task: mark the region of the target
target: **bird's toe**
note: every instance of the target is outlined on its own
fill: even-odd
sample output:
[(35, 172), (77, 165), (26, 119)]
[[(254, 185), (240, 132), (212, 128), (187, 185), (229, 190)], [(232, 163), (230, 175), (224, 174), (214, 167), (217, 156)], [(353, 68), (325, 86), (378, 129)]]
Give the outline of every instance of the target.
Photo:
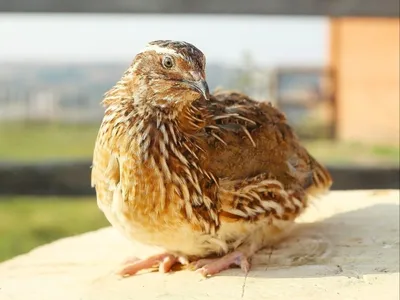
[(132, 258), (127, 259), (124, 263), (122, 268), (116, 273), (121, 276), (126, 277), (134, 275), (139, 272), (143, 270), (148, 270), (152, 271), (157, 270), (162, 273), (167, 273), (171, 271), (174, 265), (178, 263), (184, 265), (189, 263), (186, 258), (182, 256), (177, 256), (173, 254), (165, 253), (161, 254), (155, 255), (144, 259)]
[(232, 266), (239, 266), (246, 274), (249, 272), (251, 265), (247, 256), (245, 256), (241, 251), (235, 251), (217, 259), (202, 259), (194, 263), (194, 266), (199, 267), (196, 271), (205, 277), (214, 275), (220, 273), (220, 272), (228, 269)]

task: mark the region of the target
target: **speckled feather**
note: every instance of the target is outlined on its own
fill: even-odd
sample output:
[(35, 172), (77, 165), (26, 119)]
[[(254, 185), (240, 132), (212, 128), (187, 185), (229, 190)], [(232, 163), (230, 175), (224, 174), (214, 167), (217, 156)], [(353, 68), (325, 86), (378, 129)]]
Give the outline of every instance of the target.
[[(129, 238), (148, 244), (162, 247), (168, 251), (189, 256), (203, 257), (208, 255), (225, 253), (237, 248), (251, 254), (283, 234), (307, 206), (310, 196), (316, 196), (329, 189), (332, 181), (326, 169), (307, 153), (299, 142), (282, 113), (268, 103), (257, 102), (240, 93), (225, 91), (218, 92), (206, 99), (201, 94), (185, 85), (185, 81), (204, 78), (205, 59), (202, 52), (189, 43), (172, 41), (155, 41), (136, 56), (132, 64), (119, 81), (105, 96), (104, 103), (106, 107), (105, 115), (99, 131), (94, 151), (92, 174), (92, 184), (96, 189), (98, 204), (112, 225), (118, 229)], [(175, 65), (171, 71), (161, 67), (164, 55), (173, 56)]]

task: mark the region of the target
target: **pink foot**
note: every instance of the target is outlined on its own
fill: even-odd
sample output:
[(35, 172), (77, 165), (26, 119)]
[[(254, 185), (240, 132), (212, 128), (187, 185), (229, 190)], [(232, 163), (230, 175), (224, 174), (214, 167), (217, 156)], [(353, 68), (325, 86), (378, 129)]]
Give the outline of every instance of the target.
[(247, 257), (242, 253), (238, 251), (235, 251), (224, 256), (220, 258), (210, 259), (201, 259), (193, 263), (193, 265), (197, 270), (201, 274), (205, 277), (209, 276), (214, 275), (224, 270), (229, 269), (233, 265), (239, 266), (247, 275), (251, 267)]
[(123, 263), (124, 267), (116, 273), (124, 277), (132, 276), (142, 270), (158, 268), (158, 271), (164, 273), (170, 272), (174, 264), (179, 263), (183, 265), (187, 265), (188, 263), (187, 259), (182, 256), (178, 256), (171, 254), (167, 253), (163, 253), (149, 257), (145, 259), (131, 258), (128, 259)]

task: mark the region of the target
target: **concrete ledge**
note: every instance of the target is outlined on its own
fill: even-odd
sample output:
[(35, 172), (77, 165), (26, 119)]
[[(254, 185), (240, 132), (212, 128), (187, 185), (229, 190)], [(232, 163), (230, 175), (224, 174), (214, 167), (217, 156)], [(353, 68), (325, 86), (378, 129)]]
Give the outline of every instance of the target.
[(0, 300), (7, 300), (75, 300), (180, 299), (318, 299), (376, 299), (395, 300), (399, 299), (399, 190), (390, 191), (361, 191), (333, 192), (315, 203), (299, 221), (298, 226), (287, 240), (272, 249), (265, 249), (255, 256), (252, 269), (246, 278), (239, 269), (231, 269), (209, 279), (202, 279), (198, 274), (188, 271), (182, 271), (170, 274), (146, 273), (123, 279), (117, 278), (112, 272), (127, 255), (147, 256), (158, 250), (128, 242), (112, 229), (108, 228), (78, 236), (65, 239), (38, 248), (27, 254), (15, 258), (0, 265)]
[[(90, 185), (91, 162), (87, 161), (61, 161), (57, 162), (52, 162), (28, 164), (21, 164), (0, 162), (0, 194), (7, 195), (94, 195), (94, 191)], [(381, 166), (328, 166), (334, 180), (332, 190), (375, 189), (400, 189), (400, 170), (398, 166), (389, 167)]]

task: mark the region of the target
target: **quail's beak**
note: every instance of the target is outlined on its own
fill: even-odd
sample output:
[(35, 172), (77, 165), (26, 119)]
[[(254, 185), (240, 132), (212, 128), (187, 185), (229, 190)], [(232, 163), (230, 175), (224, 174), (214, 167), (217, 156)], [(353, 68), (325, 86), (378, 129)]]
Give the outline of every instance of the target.
[(209, 98), (209, 90), (207, 82), (204, 80), (200, 80), (196, 81), (187, 81), (187, 82), (192, 89), (197, 91), (204, 96), (204, 97), (207, 101)]

